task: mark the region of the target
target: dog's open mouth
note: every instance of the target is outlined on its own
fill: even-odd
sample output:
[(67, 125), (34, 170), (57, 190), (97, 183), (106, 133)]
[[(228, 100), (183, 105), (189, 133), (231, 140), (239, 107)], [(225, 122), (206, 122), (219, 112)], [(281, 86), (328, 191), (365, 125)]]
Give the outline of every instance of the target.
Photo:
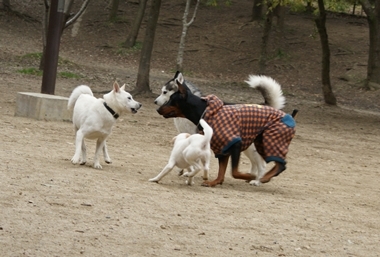
[(131, 111), (133, 114), (137, 113), (137, 109), (133, 108), (132, 107)]

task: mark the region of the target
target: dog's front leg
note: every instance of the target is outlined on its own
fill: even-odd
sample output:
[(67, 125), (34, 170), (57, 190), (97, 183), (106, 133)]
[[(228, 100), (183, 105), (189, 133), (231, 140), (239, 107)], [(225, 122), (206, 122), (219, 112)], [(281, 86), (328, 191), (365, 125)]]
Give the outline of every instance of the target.
[(104, 159), (106, 163), (111, 164), (112, 162), (110, 157), (108, 153), (108, 149), (107, 146), (106, 141), (104, 141), (103, 152)]
[(219, 168), (218, 175), (218, 176), (215, 180), (211, 181), (204, 181), (202, 184), (202, 186), (211, 187), (213, 187), (219, 184), (222, 185), (224, 181), (225, 174), (227, 167), (229, 159), (229, 155), (225, 156), (218, 157)]
[(100, 165), (99, 156), (101, 150), (102, 152), (104, 145), (105, 141), (106, 140), (102, 138), (98, 138), (96, 145), (96, 149), (94, 159), (94, 168), (98, 169), (102, 169), (102, 166)]
[(232, 177), (236, 179), (242, 179), (248, 181), (250, 181), (256, 178), (254, 174), (248, 173), (242, 173), (238, 171), (238, 167), (240, 158), (241, 150), (240, 152), (241, 146), (241, 142), (234, 144), (230, 149), (231, 157)]
[(76, 132), (75, 147), (75, 153), (71, 160), (71, 161), (73, 164), (77, 164), (81, 162), (81, 154), (85, 148), (84, 143), (84, 135), (81, 130), (77, 130)]

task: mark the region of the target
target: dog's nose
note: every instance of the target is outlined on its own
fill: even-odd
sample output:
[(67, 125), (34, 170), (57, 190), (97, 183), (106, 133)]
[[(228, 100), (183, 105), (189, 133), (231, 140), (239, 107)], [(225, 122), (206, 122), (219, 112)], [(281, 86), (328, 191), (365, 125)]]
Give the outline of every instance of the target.
[(154, 104), (157, 104), (157, 100), (156, 101), (155, 99)]

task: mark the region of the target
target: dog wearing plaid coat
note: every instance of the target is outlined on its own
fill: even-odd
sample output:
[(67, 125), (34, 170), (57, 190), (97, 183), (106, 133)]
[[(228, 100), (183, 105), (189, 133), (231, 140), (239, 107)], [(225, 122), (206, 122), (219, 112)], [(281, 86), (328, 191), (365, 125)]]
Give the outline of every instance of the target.
[[(218, 177), (212, 181), (204, 181), (202, 185), (212, 187), (219, 184), (223, 184), (226, 170), (230, 156), (231, 158), (232, 176), (236, 179), (242, 179), (248, 181), (253, 185), (258, 185), (269, 182), (273, 177), (278, 175), (286, 169), (286, 162), (285, 160), (289, 145), (295, 133), (295, 122), (293, 116), (272, 107), (263, 105), (247, 104), (226, 104), (215, 95), (211, 95), (201, 98), (196, 96), (184, 85), (177, 81), (178, 87), (178, 91), (170, 96), (170, 100), (157, 110), (159, 114), (166, 118), (181, 117), (189, 119), (201, 129), (198, 124), (202, 117), (213, 128), (214, 132), (211, 142), (211, 148), (218, 159), (219, 165)], [(239, 172), (238, 167), (240, 154), (253, 144), (257, 151), (266, 162), (275, 162), (273, 168), (267, 172), (256, 174)], [(250, 76), (249, 80), (259, 79), (263, 77), (266, 79), (271, 79), (263, 76)]]

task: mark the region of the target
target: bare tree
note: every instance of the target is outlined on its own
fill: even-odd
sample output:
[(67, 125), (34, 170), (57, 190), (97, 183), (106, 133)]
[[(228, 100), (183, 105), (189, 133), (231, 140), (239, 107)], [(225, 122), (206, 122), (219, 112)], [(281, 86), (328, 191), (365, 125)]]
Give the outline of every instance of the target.
[(116, 20), (117, 16), (118, 9), (119, 5), (119, 0), (111, 0), (111, 7), (110, 11), (109, 20), (112, 22)]
[[(61, 34), (64, 29), (71, 25), (83, 14), (87, 7), (90, 1), (91, 0), (85, 0), (82, 4), (79, 10), (75, 15), (71, 16), (70, 15), (71, 8), (73, 3), (73, 0), (66, 0), (65, 2), (64, 19), (61, 30)], [(45, 56), (47, 43), (48, 23), (48, 19), (50, 8), (49, 2), (48, 0), (44, 0), (44, 7), (45, 9), (42, 24), (42, 31), (43, 47), (42, 56), (40, 60), (39, 70), (43, 70), (45, 65)]]
[(326, 28), (326, 13), (323, 0), (318, 0), (319, 15), (315, 18), (315, 22), (319, 33), (322, 50), (322, 88), (325, 104), (335, 105), (337, 104), (336, 98), (332, 90), (330, 79), (330, 51), (327, 31)]
[(10, 11), (11, 9), (10, 0), (4, 0), (2, 1), (3, 9), (6, 11)]
[(141, 53), (136, 86), (136, 87), (132, 92), (132, 94), (137, 94), (145, 92), (151, 92), (149, 85), (150, 64), (153, 47), (155, 35), (161, 4), (161, 0), (152, 0), (151, 6), (149, 14), (145, 37), (144, 40)]
[(183, 67), (183, 58), (185, 45), (185, 41), (187, 33), (187, 31), (190, 25), (194, 22), (199, 4), (201, 0), (197, 0), (196, 6), (194, 8), (193, 15), (190, 21), (187, 21), (187, 19), (189, 12), (191, 0), (186, 0), (186, 5), (182, 21), (183, 25), (182, 33), (181, 34), (179, 48), (177, 58), (177, 62), (176, 67), (177, 65), (177, 70), (182, 71)]
[[(359, 1), (363, 8), (367, 16), (367, 20), (369, 25), (369, 52), (367, 72), (367, 77), (365, 85), (366, 89), (370, 89), (373, 87), (380, 88), (380, 1), (360, 0)], [(374, 2), (374, 5), (370, 4)]]
[(259, 72), (260, 74), (264, 74), (266, 69), (267, 55), (268, 57), (267, 49), (271, 30), (273, 21), (273, 15), (272, 2), (268, 0), (267, 3), (268, 9), (266, 15), (264, 26), (263, 34), (261, 44), (260, 54), (259, 61)]
[(90, 0), (86, 0), (83, 4), (81, 10), (75, 15), (70, 19), (70, 11), (74, 0), (51, 0), (51, 7), (49, 13), (49, 21), (47, 34), (46, 39), (46, 47), (42, 56), (44, 65), (43, 70), (43, 76), (42, 80), (41, 93), (52, 94), (54, 95), (57, 70), (59, 53), (60, 39), (61, 38), (63, 29), (70, 25), (74, 23), (77, 18), (79, 18), (80, 14), (84, 12), (85, 7)]
[(134, 46), (136, 43), (136, 41), (143, 17), (145, 12), (147, 0), (140, 0), (138, 10), (132, 25), (129, 33), (126, 40), (123, 44), (123, 47), (129, 48)]
[(263, 0), (254, 0), (253, 3), (252, 13), (251, 17), (251, 21), (258, 21), (262, 19), (263, 17)]

